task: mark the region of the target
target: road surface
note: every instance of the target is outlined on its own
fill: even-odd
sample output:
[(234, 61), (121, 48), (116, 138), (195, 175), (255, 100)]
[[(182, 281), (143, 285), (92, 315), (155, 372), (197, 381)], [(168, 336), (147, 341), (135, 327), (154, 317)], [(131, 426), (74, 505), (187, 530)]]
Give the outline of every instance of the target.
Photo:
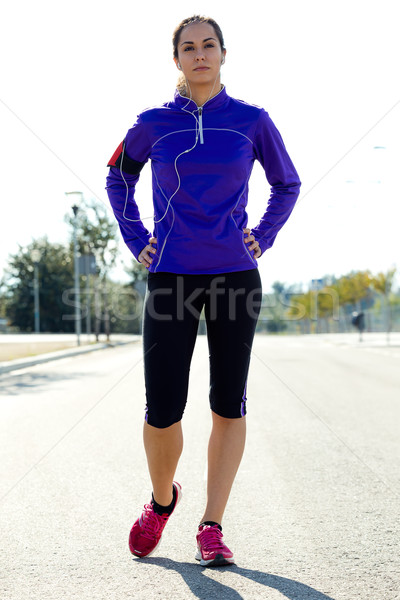
[(137, 600), (246, 600), (261, 599), (282, 600), (391, 600), (400, 599), (400, 466), (400, 348), (348, 343), (335, 336), (275, 337), (257, 336), (255, 341), (248, 388), (248, 441), (223, 524), (226, 541), (235, 553), (237, 565), (221, 569), (204, 569), (194, 560), (196, 527), (204, 506), (207, 436), (211, 422), (207, 403), (208, 357), (205, 337), (199, 337), (192, 365), (188, 405), (184, 417), (185, 449), (175, 478), (183, 485), (183, 499), (165, 530), (160, 548), (149, 559), (136, 559), (129, 554), (127, 540), (130, 527), (151, 495), (141, 437), (144, 408), (144, 391), (140, 342), (16, 371), (0, 376), (0, 446), (2, 454), (0, 485), (0, 597), (5, 600), (109, 600), (131, 598)]

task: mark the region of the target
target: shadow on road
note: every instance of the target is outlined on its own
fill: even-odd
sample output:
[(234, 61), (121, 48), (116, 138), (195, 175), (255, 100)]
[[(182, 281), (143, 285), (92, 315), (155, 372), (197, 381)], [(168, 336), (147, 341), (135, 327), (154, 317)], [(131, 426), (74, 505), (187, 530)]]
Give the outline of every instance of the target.
[[(179, 562), (164, 558), (151, 558), (132, 559), (137, 563), (149, 564), (177, 572), (182, 577), (194, 596), (200, 600), (243, 600), (242, 596), (231, 586), (207, 577), (207, 573), (211, 570), (192, 563)], [(289, 600), (334, 600), (333, 598), (306, 585), (297, 581), (251, 569), (246, 569), (234, 565), (217, 570), (221, 573), (234, 573), (257, 583), (278, 591)]]
[(45, 371), (37, 372), (28, 372), (17, 374), (4, 374), (0, 375), (0, 395), (17, 395), (26, 392), (43, 392), (43, 387), (52, 382), (59, 381), (61, 382), (67, 379), (82, 377), (82, 373), (68, 373), (56, 372), (46, 373)]

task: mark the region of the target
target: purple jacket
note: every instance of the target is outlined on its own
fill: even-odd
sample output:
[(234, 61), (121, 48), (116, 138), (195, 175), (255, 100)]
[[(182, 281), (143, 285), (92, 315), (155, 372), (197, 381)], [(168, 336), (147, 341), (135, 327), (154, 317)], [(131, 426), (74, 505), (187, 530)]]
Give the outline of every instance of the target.
[[(125, 242), (136, 259), (153, 234), (157, 239), (157, 250), (149, 271), (195, 274), (202, 273), (221, 273), (253, 269), (257, 267), (257, 261), (245, 243), (243, 230), (247, 225), (248, 184), (255, 158), (263, 165), (271, 190), (268, 205), (258, 225), (251, 230), (263, 251), (272, 246), (278, 232), (287, 220), (299, 195), (300, 183), (299, 178), (278, 131), (265, 110), (230, 97), (224, 88), (200, 108), (194, 102), (176, 92), (173, 101), (142, 112), (108, 163), (107, 190), (110, 202)], [(138, 207), (134, 199), (134, 191), (141, 169), (150, 157), (152, 170), (154, 215), (154, 231), (149, 233), (141, 221)]]

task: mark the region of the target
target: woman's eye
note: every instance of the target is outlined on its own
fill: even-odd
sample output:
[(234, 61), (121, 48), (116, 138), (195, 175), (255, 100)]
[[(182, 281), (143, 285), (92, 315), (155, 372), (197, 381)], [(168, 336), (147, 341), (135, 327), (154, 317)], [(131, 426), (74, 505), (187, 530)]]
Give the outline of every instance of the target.
[[(194, 47), (192, 46), (187, 46), (184, 48), (184, 52), (186, 52), (194, 49)], [(205, 48), (213, 48), (214, 46), (214, 44), (213, 43), (209, 43), (205, 45)]]

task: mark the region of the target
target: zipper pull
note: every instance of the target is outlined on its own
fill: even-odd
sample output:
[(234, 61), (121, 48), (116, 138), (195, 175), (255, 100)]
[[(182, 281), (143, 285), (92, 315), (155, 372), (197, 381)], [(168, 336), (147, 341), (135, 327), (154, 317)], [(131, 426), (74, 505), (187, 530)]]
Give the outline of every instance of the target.
[(202, 117), (203, 107), (199, 107), (198, 111), (199, 117), (199, 126), (200, 140), (200, 144), (204, 144), (203, 132), (203, 128)]

